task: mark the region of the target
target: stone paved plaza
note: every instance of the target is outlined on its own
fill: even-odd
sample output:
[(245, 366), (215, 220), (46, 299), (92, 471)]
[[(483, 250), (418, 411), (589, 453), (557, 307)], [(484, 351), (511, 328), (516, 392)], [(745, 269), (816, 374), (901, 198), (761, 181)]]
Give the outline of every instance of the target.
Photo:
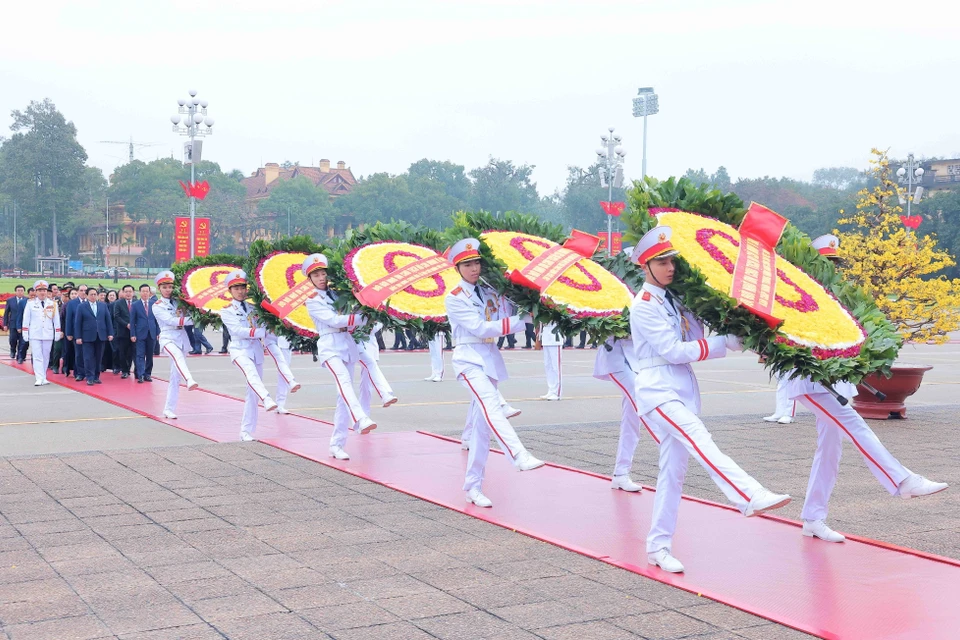
[[(5, 409), (0, 428), (0, 629), (7, 639), (133, 638), (154, 639), (256, 638), (419, 639), (801, 638), (809, 636), (712, 601), (446, 509), (261, 444), (214, 444), (54, 385), (34, 391), (31, 377), (0, 365), (0, 395)], [(906, 501), (886, 495), (848, 444), (829, 520), (838, 530), (960, 559), (959, 430), (955, 416), (959, 347), (917, 348), (909, 359), (937, 365), (910, 406), (909, 420), (871, 422), (880, 439), (910, 468), (955, 487), (932, 499)], [(752, 360), (745, 355), (697, 365), (704, 396), (705, 420), (722, 448), (767, 486), (798, 498), (779, 514), (798, 519), (815, 439), (812, 415), (802, 412), (794, 425), (769, 425), (758, 418), (773, 409), (773, 386)], [(504, 393), (525, 412), (517, 422), (525, 446), (545, 460), (609, 474), (615, 449), (619, 401), (612, 390), (590, 377), (591, 351), (565, 351), (565, 400), (555, 404), (535, 401), (544, 386), (539, 353), (517, 351), (507, 355), (513, 376)], [(402, 401), (376, 415), (384, 430), (422, 429), (457, 434), (466, 409), (465, 395), (455, 382), (425, 383), (426, 354), (384, 354), (384, 368)], [(293, 366), (306, 385), (291, 408), (319, 417), (330, 417), (331, 383), (306, 357), (298, 356)], [(225, 358), (191, 358), (191, 366), (203, 386), (235, 396), (243, 386)], [(684, 492), (720, 502), (722, 496), (699, 466), (692, 465)], [(655, 477), (655, 449), (643, 439), (636, 454), (634, 479), (649, 485)], [(575, 505), (555, 505), (576, 517)], [(647, 490), (635, 499), (653, 500)]]

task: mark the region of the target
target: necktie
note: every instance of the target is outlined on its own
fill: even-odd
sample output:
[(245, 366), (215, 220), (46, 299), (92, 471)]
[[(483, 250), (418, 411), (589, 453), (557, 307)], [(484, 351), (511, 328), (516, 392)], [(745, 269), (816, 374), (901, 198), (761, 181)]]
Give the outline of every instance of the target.
[(241, 306), (244, 312), (247, 312), (247, 307), (245, 301), (241, 301)]
[(674, 295), (669, 291), (671, 290), (665, 290), (665, 296), (666, 300), (670, 303), (671, 307), (676, 311), (676, 305), (674, 301)]
[(128, 299), (128, 317), (132, 310), (132, 304)]
[(144, 299), (143, 304), (145, 311), (145, 315), (148, 316), (149, 316), (149, 306), (146, 300), (145, 301)]
[(475, 285), (475, 290), (479, 300), (483, 303), (484, 300), (481, 289), (479, 285)]

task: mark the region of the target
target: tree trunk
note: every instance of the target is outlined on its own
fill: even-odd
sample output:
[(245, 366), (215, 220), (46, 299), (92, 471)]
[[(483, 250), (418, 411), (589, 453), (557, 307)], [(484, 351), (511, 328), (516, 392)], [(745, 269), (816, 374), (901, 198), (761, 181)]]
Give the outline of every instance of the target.
[(54, 201), (53, 206), (52, 235), (52, 254), (50, 255), (60, 256), (58, 244), (57, 223), (56, 210), (56, 205)]

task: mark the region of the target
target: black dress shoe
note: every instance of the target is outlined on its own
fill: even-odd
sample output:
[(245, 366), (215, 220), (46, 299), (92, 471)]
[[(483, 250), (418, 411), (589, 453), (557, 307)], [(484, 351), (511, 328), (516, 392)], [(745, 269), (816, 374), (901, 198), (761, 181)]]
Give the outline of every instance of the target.
[(101, 380), (99, 379), (94, 379), (93, 382), (95, 384), (102, 384)]
[(129, 377), (129, 374), (126, 372), (122, 372), (121, 377), (121, 379), (125, 379)]
[(210, 355), (208, 354), (212, 353), (213, 349), (214, 348), (210, 347), (205, 350), (205, 355)]
[(222, 354), (226, 354), (228, 353), (227, 349), (222, 349), (217, 353)]
[(75, 376), (75, 381), (82, 381), (84, 378), (81, 376)]
[(92, 386), (94, 385), (94, 381), (92, 380), (87, 380), (86, 383), (88, 386)]
[(144, 378), (143, 377), (140, 377), (136, 378), (136, 380), (137, 383), (142, 383), (144, 382)]
[(143, 379), (147, 382), (152, 382), (152, 377), (148, 375), (145, 375)]

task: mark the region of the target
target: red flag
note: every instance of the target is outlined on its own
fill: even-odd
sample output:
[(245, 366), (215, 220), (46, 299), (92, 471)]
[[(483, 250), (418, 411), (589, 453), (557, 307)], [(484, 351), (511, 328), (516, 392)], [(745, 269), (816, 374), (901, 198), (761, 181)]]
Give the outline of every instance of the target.
[(600, 237), (592, 235), (588, 233), (573, 229), (569, 238), (563, 244), (564, 247), (586, 258), (591, 258), (596, 251), (601, 241)]
[(609, 202), (601, 201), (600, 204), (604, 211), (608, 215), (615, 216), (619, 216), (625, 208), (625, 202)]
[(900, 216), (902, 223), (907, 227), (914, 230), (918, 228), (922, 221), (922, 216), (918, 215), (912, 216)]
[(203, 182), (196, 183), (193, 188), (193, 194), (197, 199), (202, 200), (206, 197), (210, 190), (210, 186), (208, 181), (204, 180)]
[(186, 184), (182, 181), (178, 181), (188, 198), (191, 194), (190, 195), (191, 188)]

